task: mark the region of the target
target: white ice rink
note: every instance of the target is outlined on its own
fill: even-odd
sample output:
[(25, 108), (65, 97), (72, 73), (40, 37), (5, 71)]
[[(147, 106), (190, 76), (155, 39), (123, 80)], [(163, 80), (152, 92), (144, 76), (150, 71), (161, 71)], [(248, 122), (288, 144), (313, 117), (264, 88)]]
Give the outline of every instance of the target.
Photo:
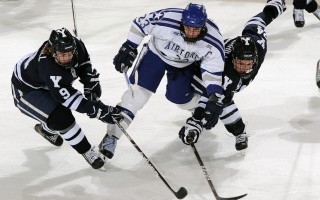
[[(246, 89), (234, 97), (247, 126), (247, 131), (250, 135), (248, 154), (243, 158), (234, 148), (235, 138), (229, 134), (220, 122), (213, 130), (204, 132), (196, 145), (206, 167), (219, 194), (224, 197), (228, 197), (248, 193), (244, 200), (320, 200), (320, 94), (315, 83), (316, 64), (320, 57), (320, 21), (311, 14), (305, 13), (306, 24), (304, 28), (298, 29), (294, 26), (292, 16), (292, 0), (287, 0), (287, 11), (267, 27), (268, 43), (268, 53), (256, 80)], [(66, 27), (71, 31), (73, 27), (71, 4), (70, 0), (0, 0), (0, 109), (1, 113), (0, 166), (0, 200), (171, 200), (176, 199), (124, 135), (119, 142), (114, 159), (105, 165), (106, 172), (94, 170), (66, 142), (59, 148), (52, 146), (34, 131), (33, 127), (36, 122), (20, 113), (14, 106), (10, 88), (10, 80), (14, 64), (23, 56), (36, 50), (49, 36), (52, 29)], [(175, 190), (183, 186), (190, 192), (185, 200), (206, 200), (214, 197), (191, 148), (183, 144), (178, 137), (178, 131), (190, 114), (167, 101), (164, 96), (166, 80), (165, 77), (157, 92), (138, 114), (128, 131), (131, 136)], [(116, 0), (112, 1), (100, 0), (75, 0), (78, 31), (91, 56), (93, 66), (100, 72), (103, 91), (102, 100), (107, 104), (116, 105), (127, 86), (122, 75), (115, 70), (112, 61), (120, 46), (125, 41), (132, 19), (147, 12), (169, 7), (178, 7), (183, 8), (190, 2), (185, 0)], [(264, 8), (265, 0), (205, 0), (193, 2), (205, 4), (210, 18), (216, 22), (225, 38), (240, 35), (245, 22)], [(97, 120), (91, 120), (85, 115), (75, 113), (76, 119), (92, 144), (98, 145), (106, 130), (106, 125)], [(82, 92), (82, 86), (78, 82), (74, 85)]]

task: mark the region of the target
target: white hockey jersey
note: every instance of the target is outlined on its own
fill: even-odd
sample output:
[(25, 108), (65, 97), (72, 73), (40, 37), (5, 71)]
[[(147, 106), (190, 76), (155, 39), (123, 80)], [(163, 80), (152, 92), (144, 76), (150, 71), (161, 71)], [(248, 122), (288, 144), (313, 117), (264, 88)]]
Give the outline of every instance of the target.
[(175, 8), (168, 8), (146, 14), (144, 16), (138, 17), (133, 21), (128, 37), (128, 41), (139, 46), (146, 35), (150, 35), (151, 39), (149, 40), (148, 45), (151, 51), (156, 54), (165, 62), (173, 67), (182, 68), (187, 66), (196, 61), (201, 60), (201, 68), (202, 78), (207, 89), (208, 94), (216, 93), (221, 94), (222, 92), (222, 73), (224, 69), (224, 46), (223, 39), (216, 24), (211, 20), (208, 19), (206, 23), (207, 31), (203, 38), (194, 43), (186, 42), (182, 36), (180, 29), (183, 9)]

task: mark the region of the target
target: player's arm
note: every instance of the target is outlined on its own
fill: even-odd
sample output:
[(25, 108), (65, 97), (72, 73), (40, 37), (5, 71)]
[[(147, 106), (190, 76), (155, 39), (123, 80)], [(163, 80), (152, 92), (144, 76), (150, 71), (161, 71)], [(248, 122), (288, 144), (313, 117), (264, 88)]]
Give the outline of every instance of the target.
[(64, 77), (62, 73), (59, 75), (51, 76), (47, 76), (46, 80), (48, 88), (50, 92), (54, 99), (55, 99), (63, 105), (71, 110), (74, 110), (81, 113), (85, 113), (91, 118), (97, 118), (102, 121), (108, 123), (114, 123), (112, 119), (113, 116), (118, 120), (122, 120), (119, 110), (111, 106), (104, 105), (102, 102), (98, 101), (88, 100), (84, 98), (80, 91), (72, 87), (72, 77)]
[(164, 10), (160, 10), (154, 12), (148, 13), (142, 16), (140, 16), (134, 19), (131, 25), (130, 30), (128, 34), (127, 39), (122, 45), (119, 50), (117, 55), (114, 57), (113, 62), (117, 71), (121, 72), (119, 73), (125, 72), (131, 67), (138, 54), (137, 48), (145, 37), (150, 34), (153, 34), (154, 29), (161, 21), (164, 18), (165, 14)]
[(101, 86), (99, 80), (99, 74), (96, 69), (93, 68), (90, 59), (90, 57), (84, 44), (81, 40), (79, 40), (75, 39), (77, 44), (79, 65), (77, 68), (77, 75), (79, 76), (80, 80), (84, 87), (84, 96), (88, 99), (93, 100), (97, 100), (101, 97), (102, 91)]

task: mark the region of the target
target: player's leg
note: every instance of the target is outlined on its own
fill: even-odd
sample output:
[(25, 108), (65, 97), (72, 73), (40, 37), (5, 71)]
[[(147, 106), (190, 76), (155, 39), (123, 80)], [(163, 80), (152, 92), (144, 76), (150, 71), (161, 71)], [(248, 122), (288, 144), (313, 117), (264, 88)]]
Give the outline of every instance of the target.
[[(136, 72), (130, 76), (130, 81), (135, 85), (132, 85), (133, 95), (129, 89), (126, 90), (122, 96), (121, 101), (117, 106), (121, 111), (121, 114), (125, 117), (120, 123), (123, 128), (127, 129), (133, 120), (138, 110), (142, 109), (149, 99), (153, 93), (155, 93), (164, 75), (165, 71), (165, 63), (155, 54), (149, 50), (141, 59), (141, 61), (137, 61), (139, 65)], [(117, 143), (117, 140), (121, 137), (123, 133), (117, 125), (113, 124), (109, 124), (107, 127), (107, 132), (103, 139), (99, 145), (99, 151), (108, 158), (110, 159), (113, 157)]]
[(293, 18), (295, 26), (299, 28), (303, 27), (305, 23), (304, 14), (304, 10), (307, 4), (307, 0), (293, 0), (293, 7), (294, 5), (293, 14)]
[(314, 0), (307, 0), (307, 4), (305, 8), (305, 10), (309, 13), (313, 13), (320, 21), (320, 7), (319, 7), (317, 2)]
[[(35, 125), (35, 130), (46, 139), (51, 143), (57, 146), (62, 145), (63, 138), (80, 154), (84, 156), (87, 162), (95, 169), (99, 168), (103, 166), (103, 162), (98, 155), (98, 153), (94, 151), (91, 145), (82, 131), (80, 127), (76, 122), (74, 117), (69, 109), (63, 106), (59, 103), (55, 101), (47, 90), (36, 90), (23, 94), (17, 90), (13, 88), (16, 105), (20, 110), (24, 114), (37, 120), (42, 124)], [(87, 154), (92, 155), (88, 158)]]
[(222, 114), (220, 115), (220, 119), (224, 124), (227, 130), (235, 136), (236, 140), (235, 147), (238, 151), (246, 149), (248, 146), (248, 137), (246, 133), (245, 126), (243, 122), (242, 118), (236, 105), (233, 101), (232, 101), (224, 107)]

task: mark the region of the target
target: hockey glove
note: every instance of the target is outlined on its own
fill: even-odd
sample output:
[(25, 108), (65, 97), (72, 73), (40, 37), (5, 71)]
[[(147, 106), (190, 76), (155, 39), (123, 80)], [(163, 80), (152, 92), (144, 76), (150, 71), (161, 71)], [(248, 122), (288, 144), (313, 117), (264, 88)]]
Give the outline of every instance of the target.
[(185, 127), (184, 125), (179, 132), (179, 137), (182, 141), (184, 144), (189, 145), (192, 143), (196, 143), (198, 140), (199, 136), (203, 129), (202, 127), (203, 127), (201, 120), (198, 120), (193, 117), (191, 117), (187, 119)]
[(118, 54), (114, 57), (113, 62), (117, 71), (121, 72), (121, 73), (128, 70), (133, 64), (134, 61), (137, 55), (137, 49), (132, 46), (129, 42), (125, 42), (119, 50)]
[(212, 129), (217, 123), (220, 116), (223, 110), (222, 106), (217, 103), (217, 102), (209, 100), (206, 105), (204, 117), (206, 121), (205, 125), (204, 123), (204, 128), (208, 130)]
[(285, 12), (286, 8), (285, 0), (268, 0), (266, 6), (265, 6), (263, 11), (265, 12), (266, 11), (270, 11), (275, 19), (277, 17), (280, 15), (284, 12)]
[(101, 88), (99, 80), (99, 75), (100, 75), (95, 69), (91, 72), (87, 72), (84, 77), (81, 78), (80, 82), (83, 83), (84, 87), (84, 96), (89, 100), (93, 100), (98, 101), (101, 96), (102, 91)]
[(201, 107), (197, 107), (194, 112), (192, 117), (188, 118), (186, 121), (186, 125), (182, 127), (180, 131), (179, 132), (179, 137), (182, 141), (183, 143), (188, 145), (192, 143), (196, 143), (198, 140), (199, 136), (203, 129), (203, 124), (201, 120), (203, 119), (204, 113), (204, 109)]
[(105, 105), (100, 101), (97, 101), (94, 105), (91, 113), (87, 113), (90, 118), (97, 118), (103, 122), (106, 123), (114, 124), (113, 118), (117, 121), (119, 122), (123, 120), (123, 116), (121, 115), (120, 114), (120, 110), (114, 107)]

